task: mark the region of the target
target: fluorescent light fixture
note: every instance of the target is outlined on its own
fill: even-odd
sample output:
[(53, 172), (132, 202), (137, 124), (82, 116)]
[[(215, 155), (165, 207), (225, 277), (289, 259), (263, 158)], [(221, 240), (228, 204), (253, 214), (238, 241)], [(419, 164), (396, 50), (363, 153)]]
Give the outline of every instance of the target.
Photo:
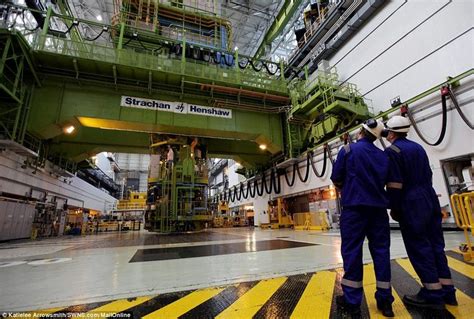
[(96, 18), (98, 21), (102, 21), (103, 20), (101, 15), (97, 15)]
[(68, 134), (72, 134), (75, 130), (75, 127), (72, 125), (68, 125), (70, 126), (67, 126), (63, 128), (64, 132), (64, 133)]
[(259, 147), (261, 150), (266, 150), (267, 146), (264, 144), (260, 144)]

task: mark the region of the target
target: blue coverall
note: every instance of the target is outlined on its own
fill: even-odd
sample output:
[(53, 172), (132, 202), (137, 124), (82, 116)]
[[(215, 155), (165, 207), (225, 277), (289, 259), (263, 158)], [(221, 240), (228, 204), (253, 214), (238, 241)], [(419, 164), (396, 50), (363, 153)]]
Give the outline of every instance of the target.
[(379, 149), (368, 138), (362, 138), (357, 143), (346, 146), (340, 150), (333, 168), (331, 179), (337, 187), (341, 189), (341, 199), (342, 211), (340, 219), (340, 226), (342, 243), (341, 250), (345, 273), (341, 282), (345, 298), (348, 303), (355, 305), (361, 305), (363, 291), (362, 286), (363, 270), (362, 247), (366, 236), (369, 242), (369, 249), (374, 262), (377, 290), (375, 294), (376, 301), (393, 303), (391, 290), (390, 251), (390, 231), (387, 211), (388, 201), (385, 190), (385, 185), (388, 177), (389, 161), (383, 151)]
[(443, 297), (454, 298), (455, 291), (444, 251), (445, 246), (441, 224), (442, 216), (438, 198), (432, 186), (432, 173), (427, 155), (421, 145), (402, 137), (396, 139), (386, 151), (390, 160), (390, 176), (387, 185), (387, 189), (390, 202), (390, 208), (400, 214), (399, 222), (402, 235), (409, 259), (422, 282), (424, 287), (420, 290), (420, 296), (431, 302), (438, 303), (443, 303)]

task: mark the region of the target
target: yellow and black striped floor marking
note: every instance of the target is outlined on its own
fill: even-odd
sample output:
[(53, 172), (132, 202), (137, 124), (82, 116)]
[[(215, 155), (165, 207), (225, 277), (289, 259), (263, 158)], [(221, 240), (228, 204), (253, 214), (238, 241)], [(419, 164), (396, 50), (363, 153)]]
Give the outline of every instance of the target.
[[(342, 275), (341, 268), (310, 273), (217, 287), (125, 299), (37, 311), (47, 314), (53, 314), (72, 312), (79, 312), (85, 314), (76, 318), (90, 318), (89, 314), (107, 314), (112, 317), (130, 313), (130, 318), (237, 318), (241, 319), (250, 318), (346, 318), (343, 313), (339, 312), (335, 304), (335, 296), (341, 294), (340, 282)], [(458, 307), (448, 306), (444, 312), (434, 313), (403, 305), (402, 298), (404, 294), (415, 294), (420, 288), (419, 280), (407, 258), (392, 260), (392, 283), (395, 300), (394, 311), (397, 318), (474, 318), (474, 264), (463, 262), (461, 255), (448, 251), (448, 260), (454, 282), (457, 288)], [(375, 277), (373, 264), (366, 264), (364, 268), (364, 298), (362, 308), (362, 318), (383, 318), (377, 310), (374, 298), (375, 289)]]

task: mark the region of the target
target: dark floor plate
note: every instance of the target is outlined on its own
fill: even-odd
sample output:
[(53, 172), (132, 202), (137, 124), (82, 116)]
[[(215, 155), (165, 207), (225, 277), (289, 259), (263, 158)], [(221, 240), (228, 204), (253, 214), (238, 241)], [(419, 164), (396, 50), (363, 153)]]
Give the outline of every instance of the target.
[(131, 262), (138, 262), (164, 260), (210, 256), (242, 253), (284, 249), (314, 246), (318, 244), (281, 240), (267, 240), (263, 241), (230, 243), (226, 244), (206, 245), (182, 247), (162, 248), (142, 249), (138, 250), (130, 261)]

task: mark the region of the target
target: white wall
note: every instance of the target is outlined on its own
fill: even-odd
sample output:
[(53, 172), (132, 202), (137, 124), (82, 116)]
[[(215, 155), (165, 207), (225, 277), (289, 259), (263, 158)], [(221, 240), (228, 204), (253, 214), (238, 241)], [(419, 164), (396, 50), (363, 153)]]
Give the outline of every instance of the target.
[[(435, 0), (417, 0), (409, 1), (398, 0), (387, 2), (386, 6), (355, 34), (329, 61), (331, 66), (336, 66), (341, 80), (355, 83), (364, 97), (372, 100), (376, 111), (388, 109), (390, 99), (399, 95), (405, 100), (445, 80), (447, 76), (455, 76), (473, 67), (474, 56), (473, 52), (474, 34), (472, 29), (474, 18), (474, 2), (470, 0), (443, 1)], [(375, 89), (379, 85), (388, 80), (388, 82)]]
[(70, 178), (71, 184), (63, 182), (64, 178), (59, 179), (49, 174), (49, 171), (38, 171), (33, 175), (33, 169), (29, 167), (25, 169), (21, 168), (24, 158), (8, 151), (0, 152), (0, 192), (10, 193), (23, 196), (30, 192), (31, 188), (48, 192), (49, 194), (64, 197), (68, 199), (68, 204), (79, 207), (96, 210), (104, 212), (106, 207), (112, 204), (117, 200), (105, 192), (96, 188), (79, 178), (75, 177)]
[[(446, 80), (446, 76), (455, 76), (473, 68), (474, 56), (473, 52), (474, 34), (472, 27), (474, 19), (474, 2), (470, 0), (444, 1), (413, 0), (408, 1), (390, 1), (343, 46), (329, 61), (331, 66), (336, 66), (341, 80), (356, 84), (363, 95), (371, 100), (376, 112), (389, 109), (391, 98), (398, 96), (404, 101)], [(423, 145), (427, 151), (433, 171), (433, 181), (442, 206), (449, 204), (448, 190), (443, 178), (440, 161), (446, 159), (474, 152), (474, 133), (462, 121), (456, 111), (449, 111), (448, 116), (448, 128), (444, 142), (440, 146), (430, 147), (423, 143), (414, 132), (410, 132), (409, 137)], [(429, 140), (434, 141), (438, 136), (441, 124), (441, 116), (421, 121), (425, 116), (441, 111), (440, 94), (436, 93), (409, 106), (415, 110), (428, 109), (415, 114), (415, 119), (420, 120), (419, 127)], [(281, 179), (282, 191), (279, 196), (330, 185), (329, 177), (332, 167), (328, 162), (328, 170), (324, 178), (317, 178), (311, 171), (309, 180), (304, 184), (296, 177), (295, 185), (291, 188), (287, 186), (283, 176)], [(462, 86), (456, 90), (459, 102), (467, 116), (474, 122), (474, 76), (460, 82)], [(253, 199), (232, 203), (231, 206), (260, 201)], [(259, 217), (256, 213), (256, 225)], [(303, 166), (301, 174), (305, 174)]]

